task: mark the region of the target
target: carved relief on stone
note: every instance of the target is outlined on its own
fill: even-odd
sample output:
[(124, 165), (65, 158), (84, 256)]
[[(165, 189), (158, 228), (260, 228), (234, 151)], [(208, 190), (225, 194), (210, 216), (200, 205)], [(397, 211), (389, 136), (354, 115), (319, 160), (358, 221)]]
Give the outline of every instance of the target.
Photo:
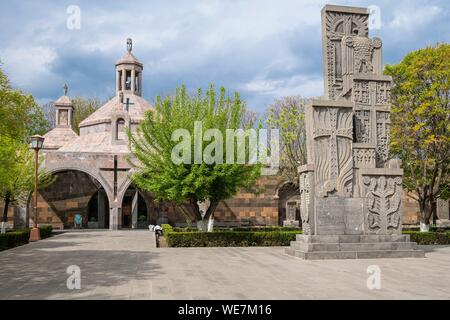
[(296, 220), (297, 202), (298, 201), (292, 201), (290, 200), (286, 202), (286, 220), (289, 221), (294, 221)]
[(375, 168), (376, 161), (375, 160), (375, 148), (362, 147), (358, 147), (354, 146), (353, 148), (354, 166), (357, 168)]
[(348, 66), (354, 70), (349, 70), (349, 72), (353, 71), (353, 74), (358, 73), (366, 74), (369, 73), (374, 73), (374, 63), (373, 59), (374, 55), (374, 49), (381, 49), (382, 43), (379, 38), (375, 38), (371, 39), (367, 37), (357, 36), (347, 36), (342, 39), (344, 44), (343, 49), (343, 59), (349, 62)]
[(370, 143), (371, 141), (371, 120), (370, 118), (371, 114), (370, 110), (356, 110), (355, 113), (355, 138), (357, 143)]
[(301, 199), (301, 203), (300, 212), (302, 223), (303, 234), (307, 235), (311, 234), (310, 215), (309, 211), (310, 199), (310, 195), (311, 187), (308, 173), (303, 173), (300, 175), (299, 182), (300, 183), (299, 187)]
[(315, 183), (318, 196), (323, 197), (330, 195), (336, 194), (340, 196), (350, 196), (352, 192), (353, 164), (352, 149), (353, 132), (352, 120), (353, 118), (351, 108), (328, 107), (315, 107), (313, 116), (314, 122), (313, 132), (314, 146), (315, 176)]
[(377, 111), (376, 114), (377, 138), (376, 157), (377, 167), (383, 167), (389, 157), (390, 132), (390, 113), (383, 111)]
[[(381, 48), (381, 40), (378, 38), (371, 39), (367, 37), (359, 36), (344, 36), (342, 40), (342, 89), (340, 96), (345, 98), (350, 96), (350, 92), (352, 88), (354, 74), (374, 74), (380, 70), (375, 70), (374, 64), (378, 69), (382, 61), (378, 61), (381, 56), (377, 54), (375, 60), (375, 49), (379, 51)], [(369, 104), (368, 82), (364, 82), (359, 84), (366, 87), (364, 99), (366, 104)], [(358, 85), (357, 81), (354, 85)]]
[(346, 61), (342, 59), (342, 41), (343, 37), (357, 34), (364, 37), (368, 35), (368, 15), (361, 14), (347, 13), (328, 11), (323, 18), (325, 22), (324, 39), (324, 46), (326, 51), (324, 54), (326, 60), (325, 71), (326, 69), (325, 80), (329, 99), (335, 100), (342, 95), (343, 85), (343, 80), (342, 75), (345, 68)]
[(400, 211), (402, 191), (402, 181), (401, 177), (372, 176), (363, 176), (363, 183), (365, 187), (366, 225), (368, 233), (384, 234), (401, 233), (401, 218)]
[(391, 94), (390, 96), (391, 83), (386, 81), (378, 81), (376, 84), (376, 104), (381, 105), (389, 105), (391, 102)]
[(368, 105), (371, 103), (370, 98), (369, 85), (369, 81), (354, 81), (353, 84), (353, 97), (354, 101), (360, 104), (363, 104)]

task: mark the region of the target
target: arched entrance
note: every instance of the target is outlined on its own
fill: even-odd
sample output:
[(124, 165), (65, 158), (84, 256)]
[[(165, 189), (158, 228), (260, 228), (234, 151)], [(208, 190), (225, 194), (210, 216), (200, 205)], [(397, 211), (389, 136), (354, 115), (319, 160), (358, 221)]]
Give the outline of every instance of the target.
[[(279, 222), (278, 220), (279, 225), (283, 225), (283, 221), (286, 220), (286, 207), (288, 201), (300, 201), (300, 196), (298, 187), (291, 183), (284, 183), (278, 190), (278, 202)], [(299, 208), (297, 208), (296, 216), (296, 220), (301, 221)]]
[(104, 189), (100, 188), (91, 198), (88, 205), (88, 228), (95, 229), (109, 229), (109, 220), (110, 216), (109, 203), (108, 198)]
[(121, 219), (121, 227), (124, 229), (142, 229), (148, 227), (149, 215), (148, 206), (146, 201), (142, 193), (138, 189), (131, 185), (124, 194), (122, 202)]
[[(94, 198), (101, 193), (104, 189), (101, 183), (91, 175), (85, 172), (74, 169), (67, 170), (60, 170), (52, 172), (55, 178), (55, 182), (45, 188), (39, 189), (38, 196), (38, 203), (39, 223), (44, 224), (52, 224), (54, 228), (65, 229), (72, 229), (74, 226), (74, 216), (79, 213), (82, 217), (82, 228), (89, 228), (89, 218), (93, 216), (91, 211), (99, 204), (97, 196), (97, 204), (95, 204)], [(104, 228), (109, 228), (109, 223), (106, 219), (109, 219), (109, 214), (105, 214), (106, 217), (103, 221)], [(105, 192), (105, 204), (106, 210), (109, 210), (108, 198)]]

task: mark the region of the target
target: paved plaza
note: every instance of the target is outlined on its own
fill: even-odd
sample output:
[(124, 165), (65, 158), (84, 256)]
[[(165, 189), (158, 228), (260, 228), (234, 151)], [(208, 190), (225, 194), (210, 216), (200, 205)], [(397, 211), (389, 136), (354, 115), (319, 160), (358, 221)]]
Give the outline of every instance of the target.
[[(340, 260), (306, 261), (284, 254), (284, 248), (277, 247), (265, 248), (154, 248), (154, 234), (148, 231), (88, 231), (84, 232), (69, 232), (44, 240), (0, 253), (0, 299), (450, 299), (450, 246), (426, 247), (426, 258), (383, 259), (369, 260)], [(71, 290), (67, 289), (67, 268), (72, 265), (79, 266), (81, 271), (81, 290)], [(368, 276), (367, 267), (377, 265), (381, 270), (381, 290), (369, 290), (366, 284)]]

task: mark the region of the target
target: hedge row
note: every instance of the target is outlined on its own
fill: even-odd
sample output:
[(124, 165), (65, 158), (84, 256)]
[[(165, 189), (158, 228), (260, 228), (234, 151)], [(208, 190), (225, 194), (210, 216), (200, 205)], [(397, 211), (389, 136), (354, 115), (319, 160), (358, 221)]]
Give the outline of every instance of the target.
[[(217, 228), (214, 232), (208, 233), (198, 232), (196, 228), (174, 228), (167, 224), (162, 225), (163, 233), (167, 243), (171, 247), (214, 247), (237, 246), (288, 246), (290, 242), (295, 240), (296, 234), (300, 234), (301, 230), (295, 228), (273, 227), (255, 227), (227, 229), (223, 228)], [(450, 244), (450, 232), (431, 232), (405, 231), (402, 233), (410, 235), (412, 241), (422, 245), (443, 245)]]
[(420, 245), (443, 245), (450, 244), (450, 232), (430, 232), (410, 231), (403, 231), (403, 234), (407, 234), (411, 236), (410, 237), (411, 241), (418, 243)]
[[(226, 232), (235, 231), (239, 232), (243, 231), (262, 232), (271, 232), (278, 231), (282, 232), (287, 231), (301, 231), (301, 228), (292, 227), (270, 226), (266, 227), (262, 227), (256, 226), (258, 227), (229, 227), (231, 228), (222, 227), (214, 228), (213, 232)], [(171, 227), (174, 232), (199, 232), (197, 228), (193, 227)]]
[(229, 246), (236, 247), (259, 246), (288, 246), (290, 242), (295, 240), (296, 235), (301, 233), (301, 230), (289, 231), (270, 231), (230, 231), (200, 232), (178, 232), (169, 225), (163, 225), (163, 234), (169, 247), (224, 247)]
[[(10, 249), (19, 246), (27, 244), (29, 240), (30, 234), (30, 229), (25, 229), (18, 231), (8, 232), (4, 234), (0, 234), (0, 251)], [(43, 239), (50, 237), (52, 233), (52, 226), (43, 226), (39, 227), (42, 240)]]

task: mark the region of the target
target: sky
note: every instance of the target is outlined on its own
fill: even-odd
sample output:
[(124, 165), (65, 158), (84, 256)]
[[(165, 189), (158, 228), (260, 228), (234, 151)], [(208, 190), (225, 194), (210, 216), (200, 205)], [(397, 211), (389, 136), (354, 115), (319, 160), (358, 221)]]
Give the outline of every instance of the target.
[[(317, 0), (242, 0), (98, 1), (2, 0), (0, 14), (0, 66), (6, 73), (15, 87), (32, 94), (41, 105), (62, 96), (64, 83), (68, 83), (70, 96), (97, 97), (104, 100), (115, 94), (115, 62), (126, 52), (126, 38), (133, 38), (133, 53), (144, 64), (143, 81), (143, 96), (152, 103), (156, 96), (170, 95), (178, 85), (185, 84), (192, 93), (199, 87), (206, 88), (210, 83), (241, 93), (250, 109), (261, 112), (276, 99), (287, 96), (317, 97), (323, 95), (322, 52), (320, 18), (320, 10), (326, 3), (365, 7), (372, 6), (379, 8), (380, 24), (369, 33), (371, 37), (377, 36), (383, 39), (384, 63), (398, 63), (410, 51), (441, 42), (450, 42), (450, 0), (321, 1)], [(79, 20), (74, 19), (73, 4), (80, 9)]]

